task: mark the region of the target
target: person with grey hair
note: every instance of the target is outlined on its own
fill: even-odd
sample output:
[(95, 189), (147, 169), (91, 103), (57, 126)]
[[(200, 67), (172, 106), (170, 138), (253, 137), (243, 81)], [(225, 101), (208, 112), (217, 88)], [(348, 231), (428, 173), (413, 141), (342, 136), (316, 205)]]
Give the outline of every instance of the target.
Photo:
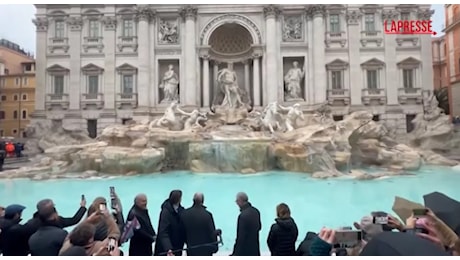
[(193, 205), (182, 213), (181, 218), (184, 227), (185, 239), (187, 246), (187, 256), (211, 256), (218, 251), (218, 243), (217, 236), (219, 231), (215, 227), (215, 223), (212, 214), (208, 211), (204, 205), (204, 195), (201, 193), (195, 193), (193, 197)]
[(230, 256), (261, 256), (260, 252), (259, 233), (261, 229), (261, 223), (260, 214), (259, 210), (251, 205), (248, 198), (247, 194), (243, 192), (239, 192), (236, 197), (236, 203), (239, 207), (241, 212), (238, 217), (237, 226), (237, 235), (234, 247), (233, 252)]
[(130, 221), (134, 220), (135, 217), (138, 222), (140, 227), (138, 229), (134, 229), (134, 235), (130, 238), (129, 255), (132, 256), (152, 256), (153, 252), (152, 249), (152, 245), (156, 237), (156, 233), (152, 225), (150, 217), (148, 212), (147, 205), (147, 198), (145, 194), (138, 194), (134, 200), (134, 204), (130, 210), (128, 214), (127, 220)]

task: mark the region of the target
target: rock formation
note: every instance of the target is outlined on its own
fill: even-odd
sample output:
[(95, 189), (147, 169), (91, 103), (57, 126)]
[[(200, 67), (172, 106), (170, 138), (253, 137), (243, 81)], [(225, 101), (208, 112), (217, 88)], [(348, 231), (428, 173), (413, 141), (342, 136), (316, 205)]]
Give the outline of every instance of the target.
[[(206, 114), (198, 111), (186, 112), (173, 103), (164, 116), (149, 122), (136, 123), (125, 125), (113, 125), (105, 128), (96, 140), (89, 139), (83, 132), (52, 126), (35, 125), (31, 133), (34, 137), (31, 142), (37, 145), (27, 147), (43, 151), (41, 155), (35, 158), (33, 167), (28, 167), (2, 172), (0, 178), (23, 177), (31, 177), (36, 179), (74, 177), (85, 177), (103, 174), (136, 174), (175, 170), (190, 170), (194, 172), (230, 172), (249, 173), (274, 170), (311, 173), (313, 177), (320, 178), (337, 177), (347, 175), (360, 179), (367, 179), (390, 175), (410, 174), (406, 171), (418, 170), (423, 164), (444, 165), (454, 166), (458, 163), (427, 149), (426, 145), (433, 139), (437, 139), (441, 134), (433, 134), (438, 130), (430, 128), (424, 132), (420, 130), (422, 126), (415, 121), (417, 131), (414, 136), (415, 147), (398, 143), (392, 138), (384, 125), (372, 120), (373, 115), (365, 111), (355, 112), (336, 123), (332, 120), (327, 106), (323, 106), (316, 114), (304, 114), (298, 113), (298, 105), (291, 107), (281, 107), (276, 103), (272, 103), (263, 111), (253, 111), (243, 117), (239, 117), (239, 124), (230, 124), (228, 120), (221, 120), (222, 115)], [(381, 173), (369, 174), (359, 170), (364, 166), (373, 166), (382, 169)], [(438, 119), (439, 126), (446, 135), (449, 129), (448, 122), (439, 115)]]

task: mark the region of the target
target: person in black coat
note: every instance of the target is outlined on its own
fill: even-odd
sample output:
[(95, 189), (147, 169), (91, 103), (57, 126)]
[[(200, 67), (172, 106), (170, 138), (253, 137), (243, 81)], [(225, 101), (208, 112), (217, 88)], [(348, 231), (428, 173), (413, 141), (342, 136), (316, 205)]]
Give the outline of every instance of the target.
[[(83, 198), (80, 202), (80, 207), (77, 211), (73, 217), (66, 218), (66, 217), (59, 216), (57, 223), (59, 227), (64, 228), (68, 227), (73, 226), (79, 223), (84, 216), (87, 210), (86, 205), (86, 200)], [(34, 221), (38, 221), (39, 222), (38, 212), (40, 208), (46, 208), (46, 207), (50, 209), (54, 208), (54, 204), (53, 200), (49, 199), (43, 199), (37, 203), (37, 212), (34, 213), (33, 218), (34, 216)]]
[(182, 256), (182, 251), (185, 241), (185, 236), (182, 224), (181, 225), (180, 215), (184, 209), (181, 205), (182, 192), (179, 190), (173, 190), (170, 194), (169, 199), (165, 200), (161, 207), (161, 211), (159, 219), (158, 231), (158, 235), (155, 247), (154, 255), (158, 256), (167, 254), (169, 256)]
[(233, 251), (232, 256), (260, 256), (260, 252), (259, 233), (261, 229), (261, 225), (260, 214), (259, 210), (254, 207), (249, 203), (247, 193), (241, 192), (237, 194), (236, 202), (239, 207), (241, 212), (239, 215), (237, 225), (237, 235)]
[(296, 251), (296, 255), (299, 256), (312, 256), (311, 252), (310, 254), (310, 249), (311, 245), (314, 240), (318, 235), (316, 233), (308, 231), (303, 241), (301, 242)]
[(28, 242), (30, 250), (31, 256), (58, 256), (60, 250), (63, 245), (64, 241), (68, 234), (65, 230), (60, 227), (59, 218), (55, 208), (50, 208), (46, 206), (38, 209), (38, 216), (41, 221), (42, 225), (30, 238)]
[(182, 213), (181, 218), (184, 228), (187, 247), (187, 256), (211, 256), (218, 251), (217, 234), (213, 217), (203, 204), (204, 202), (204, 195), (201, 193), (196, 193), (193, 198), (193, 206), (187, 209)]
[(135, 197), (134, 204), (130, 210), (128, 214), (128, 221), (132, 221), (135, 217), (138, 220), (140, 227), (139, 229), (134, 229), (134, 235), (130, 238), (129, 252), (129, 256), (152, 256), (152, 245), (155, 240), (156, 234), (151, 222), (148, 211), (147, 206), (147, 198), (145, 194), (140, 194)]
[(290, 215), (290, 211), (289, 207), (285, 203), (281, 203), (276, 207), (277, 215), (276, 222), (271, 227), (267, 240), (267, 244), (272, 256), (296, 256), (295, 244), (298, 236), (298, 229), (296, 224), (294, 220)]

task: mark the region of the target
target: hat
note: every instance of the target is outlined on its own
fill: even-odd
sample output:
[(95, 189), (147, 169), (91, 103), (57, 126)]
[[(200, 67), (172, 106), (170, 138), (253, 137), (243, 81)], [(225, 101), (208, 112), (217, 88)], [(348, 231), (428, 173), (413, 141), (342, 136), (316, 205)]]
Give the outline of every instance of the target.
[(5, 216), (14, 216), (15, 214), (19, 214), (27, 207), (17, 204), (13, 204), (8, 206), (5, 208)]
[(359, 224), (355, 223), (355, 226), (363, 231), (365, 234), (364, 240), (369, 241), (374, 236), (384, 231), (382, 225), (378, 224), (374, 224), (374, 217), (372, 216), (363, 216)]

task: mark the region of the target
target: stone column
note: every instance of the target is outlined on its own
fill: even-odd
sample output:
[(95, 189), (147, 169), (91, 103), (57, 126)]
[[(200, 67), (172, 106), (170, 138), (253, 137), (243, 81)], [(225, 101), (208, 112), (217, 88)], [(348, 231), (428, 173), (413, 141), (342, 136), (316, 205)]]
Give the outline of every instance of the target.
[(214, 86), (216, 84), (217, 80), (217, 75), (219, 70), (218, 65), (219, 64), (218, 61), (214, 61), (213, 72), (213, 80), (212, 85)]
[(45, 108), (46, 96), (49, 90), (46, 85), (46, 69), (47, 65), (46, 61), (47, 49), (46, 50), (47, 43), (48, 19), (44, 17), (38, 17), (32, 21), (36, 26), (36, 75), (35, 73), (36, 80), (35, 103), (35, 113), (44, 113)]
[[(260, 100), (261, 102), (260, 83), (260, 56), (256, 54), (256, 55), (253, 56), (253, 105), (256, 106), (261, 106)], [(271, 77), (269, 73), (269, 77)]]
[(138, 100), (139, 110), (144, 112), (148, 112), (149, 108), (153, 105), (150, 101), (149, 95), (150, 91), (150, 60), (149, 41), (154, 38), (149, 32), (149, 24), (154, 16), (154, 12), (150, 8), (146, 6), (140, 6), (137, 11), (138, 27), (137, 35), (138, 37), (138, 77), (137, 86)]
[(314, 78), (314, 103), (316, 104), (323, 103), (327, 100), (326, 96), (327, 86), (327, 75), (325, 65), (325, 23), (324, 19), (325, 11), (325, 5), (313, 5), (308, 8), (308, 11), (311, 16), (313, 20), (313, 56)]
[[(433, 61), (430, 48), (432, 48), (431, 41), (431, 35), (420, 35), (421, 47), (421, 66), (420, 70), (422, 74), (422, 79), (421, 77), (422, 84), (421, 86), (423, 91), (432, 91), (433, 74), (433, 70), (429, 64), (433, 64)], [(421, 20), (430, 20), (435, 10), (431, 10), (429, 9), (419, 9), (418, 14), (418, 18)], [(419, 82), (419, 80), (416, 81)]]
[(185, 95), (184, 105), (195, 106), (197, 105), (197, 73), (196, 66), (197, 62), (196, 41), (196, 26), (195, 22), (197, 14), (197, 8), (190, 5), (185, 7), (181, 11), (181, 15), (185, 22), (185, 31), (182, 33), (185, 33), (185, 41), (183, 45), (185, 65), (184, 67), (185, 71), (185, 80), (184, 84), (181, 84), (181, 91), (185, 91)]
[[(278, 101), (278, 87), (279, 77), (278, 64), (279, 50), (277, 41), (281, 40), (277, 37), (276, 22), (277, 18), (281, 11), (275, 5), (270, 5), (263, 8), (266, 21), (266, 62), (266, 74), (268, 78), (266, 82), (266, 89), (264, 89), (264, 94), (267, 95), (267, 103)], [(256, 99), (256, 96), (253, 97)]]
[(360, 57), (361, 36), (360, 21), (362, 15), (359, 10), (355, 10), (351, 11), (348, 11), (346, 15), (348, 26), (348, 30), (349, 62), (351, 84), (349, 86), (350, 90), (349, 91), (351, 100), (350, 105), (361, 105), (362, 103), (361, 99), (363, 86), (363, 81), (361, 64)]
[[(384, 34), (384, 44), (385, 48), (384, 52), (385, 72), (385, 80), (386, 86), (380, 86), (380, 88), (385, 88), (387, 97), (387, 105), (399, 105), (398, 96), (398, 89), (400, 86), (398, 80), (398, 73), (396, 55), (396, 35), (392, 34)], [(399, 16), (400, 15), (393, 10), (384, 10), (382, 14), (383, 20), (391, 21), (394, 19), (398, 19)]]
[(247, 94), (250, 95), (250, 73), (249, 62), (250, 61), (247, 60), (243, 61), (244, 67), (244, 79), (245, 89)]
[(210, 103), (210, 90), (209, 65), (209, 55), (202, 55), (203, 67), (203, 106), (205, 107), (209, 107)]
[(81, 42), (81, 33), (83, 22), (82, 17), (70, 17), (67, 21), (70, 30), (69, 34), (70, 56), (70, 78), (68, 87), (67, 92), (69, 96), (69, 110), (80, 110), (81, 90), (81, 64), (80, 60), (81, 48), (82, 43)]
[(115, 72), (115, 63), (116, 33), (117, 21), (115, 16), (106, 16), (103, 21), (104, 25), (104, 38), (103, 36), (105, 58), (104, 65), (104, 87), (103, 91), (104, 95), (104, 105), (105, 109), (111, 110), (115, 109), (115, 102), (117, 91), (116, 82), (115, 78), (117, 75)]

